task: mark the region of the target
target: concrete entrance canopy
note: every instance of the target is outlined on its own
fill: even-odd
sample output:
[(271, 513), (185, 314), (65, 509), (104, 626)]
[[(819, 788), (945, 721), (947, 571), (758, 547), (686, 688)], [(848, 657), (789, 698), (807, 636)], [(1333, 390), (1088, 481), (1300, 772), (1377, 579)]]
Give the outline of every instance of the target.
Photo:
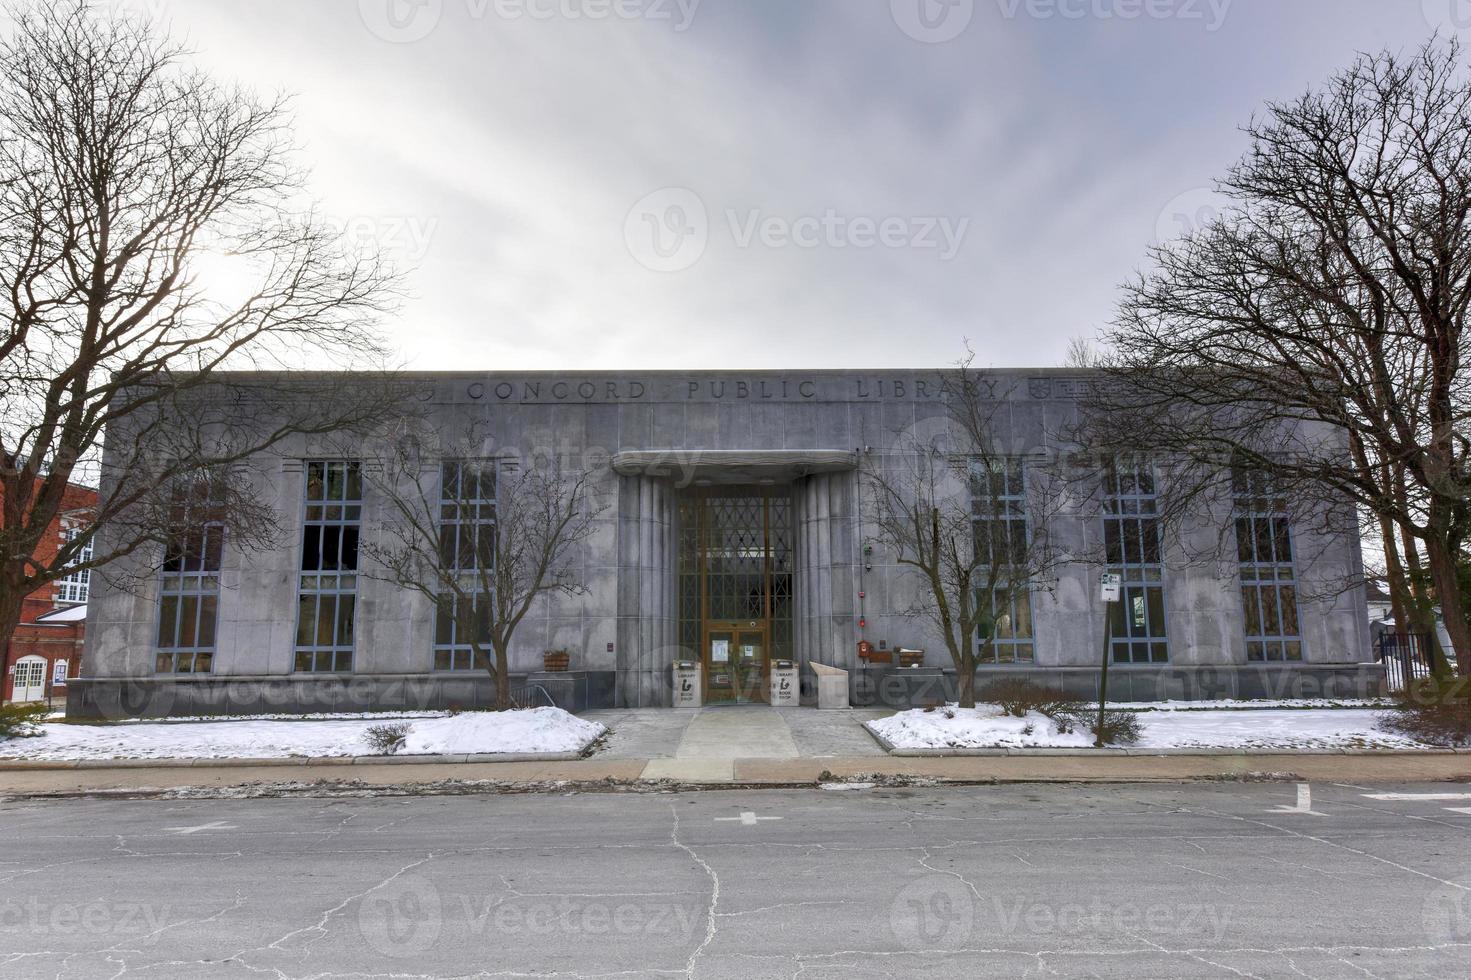
[(683, 481), (729, 484), (752, 484), (786, 482), (814, 474), (854, 471), (858, 466), (857, 452), (850, 450), (721, 450), (663, 449), (618, 452), (612, 458), (612, 469), (621, 476), (671, 477)]

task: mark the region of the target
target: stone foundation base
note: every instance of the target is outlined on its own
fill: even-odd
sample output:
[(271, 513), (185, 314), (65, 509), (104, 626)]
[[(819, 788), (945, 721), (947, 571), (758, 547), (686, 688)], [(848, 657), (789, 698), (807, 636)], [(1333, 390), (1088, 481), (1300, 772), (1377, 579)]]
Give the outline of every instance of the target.
[[(416, 675), (324, 677), (208, 676), (125, 678), (73, 678), (68, 687), (67, 716), (75, 720), (111, 720), (209, 715), (420, 710), (487, 707), (495, 702), (495, 682), (489, 675)], [(1360, 698), (1381, 695), (1385, 681), (1384, 666), (1370, 663), (1181, 667), (1111, 666), (1110, 701), (1137, 701), (1282, 698)], [(851, 702), (855, 707), (910, 708), (958, 700), (958, 686), (954, 669), (877, 667), (849, 670)], [(615, 706), (615, 671), (512, 674), (512, 691), (536, 705), (550, 702), (571, 712)], [(989, 667), (977, 672), (977, 692), (996, 679), (1020, 678), (1091, 699), (1097, 697), (1097, 668)], [(816, 704), (814, 678), (808, 670), (802, 677), (802, 703)]]
[[(495, 681), (488, 674), (418, 675), (363, 675), (335, 677), (208, 676), (74, 679), (68, 688), (67, 715), (72, 720), (110, 720), (208, 715), (302, 714), (320, 712), (359, 712), (491, 707), (495, 702)], [(572, 712), (612, 705), (613, 671), (575, 671), (563, 673), (512, 674), (512, 696), (526, 695), (530, 704), (552, 703)]]
[[(1210, 666), (1161, 666), (1111, 665), (1109, 671), (1109, 701), (1137, 701), (1308, 698), (1340, 699), (1377, 697), (1384, 692), (1385, 672), (1381, 664), (1291, 664)], [(955, 669), (934, 667), (906, 668), (880, 667), (851, 671), (850, 678), (854, 706), (908, 708), (958, 701), (958, 684)], [(1019, 678), (1089, 699), (1097, 698), (1099, 673), (1097, 667), (986, 667), (977, 672), (976, 689), (979, 694), (987, 684), (1000, 679)]]

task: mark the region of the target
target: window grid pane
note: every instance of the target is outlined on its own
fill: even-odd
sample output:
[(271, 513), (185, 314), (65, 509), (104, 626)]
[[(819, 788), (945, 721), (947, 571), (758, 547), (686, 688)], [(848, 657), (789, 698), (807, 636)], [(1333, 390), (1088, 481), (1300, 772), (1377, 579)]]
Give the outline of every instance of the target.
[(1238, 470), (1233, 474), (1236, 530), (1247, 660), (1253, 662), (1302, 661), (1303, 647), (1299, 625), (1290, 523), (1286, 500), (1267, 473)]
[(305, 463), (305, 502), (298, 598), (298, 622), (295, 653), (295, 670), (303, 672), (351, 672), (352, 666), (356, 597), (359, 533), (362, 507), (360, 462), (318, 460)]
[(222, 481), (207, 475), (177, 484), (171, 493), (170, 514), (171, 533), (162, 567), (155, 670), (160, 673), (210, 673), (216, 644), (220, 574), (224, 532), (221, 513), (225, 505)]
[(1121, 456), (1111, 461), (1104, 472), (1104, 539), (1108, 571), (1121, 576), (1121, 598), (1110, 609), (1112, 658), (1115, 663), (1160, 663), (1168, 661), (1168, 652), (1162, 555), (1155, 476), (1151, 464), (1139, 456)]
[(977, 607), (984, 611), (982, 631), (990, 630), (991, 640), (985, 643), (982, 636), (976, 636), (978, 662), (996, 664), (1034, 662), (1035, 656), (1030, 591), (1024, 588), (1014, 590), (1010, 582), (1010, 570), (1025, 565), (1029, 539), (1027, 519), (1025, 467), (1019, 457), (991, 460), (971, 460), (970, 481), (974, 547), (983, 564), (1001, 569), (997, 586), (988, 597), (983, 589), (976, 590)]
[[(57, 580), (55, 599), (57, 603), (79, 604), (88, 602), (91, 569), (78, 569)], [(93, 556), (93, 545), (90, 538), (75, 558), (67, 564), (80, 564), (91, 560)], [(70, 542), (82, 533), (82, 528), (71, 528), (63, 531), (63, 541)]]
[[(440, 567), (465, 574), (456, 576), (463, 595), (443, 594), (437, 610), (433, 654), (434, 669), (441, 671), (488, 670), (490, 603), (491, 592), (486, 588), (495, 564), (497, 471), (495, 461), (451, 460), (442, 463), (440, 486)], [(473, 640), (466, 627), (473, 623)], [(482, 648), (479, 656), (475, 652), (476, 643)]]

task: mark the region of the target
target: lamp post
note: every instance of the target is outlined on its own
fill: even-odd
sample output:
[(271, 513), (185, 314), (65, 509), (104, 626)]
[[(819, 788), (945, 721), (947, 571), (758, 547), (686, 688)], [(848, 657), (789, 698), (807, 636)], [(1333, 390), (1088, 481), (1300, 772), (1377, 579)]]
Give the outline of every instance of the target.
[(1121, 587), (1121, 575), (1112, 573), (1102, 573), (1100, 579), (1100, 597), (1103, 603), (1105, 615), (1104, 639), (1098, 699), (1098, 713), (1095, 731), (1095, 747), (1104, 747), (1104, 727), (1108, 681), (1108, 671), (1111, 658), (1111, 605), (1119, 600)]

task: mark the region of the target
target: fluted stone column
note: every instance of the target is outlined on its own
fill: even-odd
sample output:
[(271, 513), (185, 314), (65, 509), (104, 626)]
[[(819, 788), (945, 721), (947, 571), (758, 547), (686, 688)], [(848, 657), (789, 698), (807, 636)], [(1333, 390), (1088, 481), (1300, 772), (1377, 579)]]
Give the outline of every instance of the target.
[(798, 481), (795, 488), (797, 534), (794, 625), (796, 652), (803, 665), (814, 660), (833, 666), (851, 668), (855, 664), (856, 583), (855, 564), (858, 558), (854, 524), (856, 503), (856, 471), (813, 475)]
[(649, 707), (670, 705), (670, 666), (675, 657), (677, 639), (675, 589), (676, 548), (674, 491), (666, 480), (647, 476), (623, 476), (619, 481), (617, 542), (618, 605), (616, 662), (617, 666), (616, 705), (623, 707)]

